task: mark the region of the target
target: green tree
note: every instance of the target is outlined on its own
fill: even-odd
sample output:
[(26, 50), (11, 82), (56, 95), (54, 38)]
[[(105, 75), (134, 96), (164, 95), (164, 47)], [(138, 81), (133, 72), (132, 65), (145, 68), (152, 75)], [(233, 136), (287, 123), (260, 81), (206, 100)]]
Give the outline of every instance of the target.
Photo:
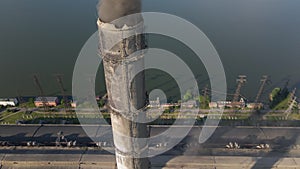
[(201, 95), (199, 97), (200, 108), (203, 109), (208, 109), (209, 108), (209, 104), (210, 100), (208, 96), (205, 97)]
[(34, 99), (33, 98), (29, 98), (28, 102), (30, 103), (34, 103)]
[[(285, 87), (284, 89), (278, 88), (274, 88), (270, 94), (270, 104), (269, 104), (271, 109), (275, 108), (276, 106), (277, 108), (280, 103), (281, 105), (279, 107), (283, 108), (287, 106), (286, 104), (288, 102), (287, 98), (289, 95), (289, 90)], [(283, 102), (284, 100), (286, 103)]]
[(192, 93), (191, 90), (187, 90), (183, 98), (183, 101), (187, 101), (192, 99), (193, 95), (192, 97)]
[(34, 99), (33, 98), (29, 98), (27, 103), (25, 103), (27, 107), (35, 107), (34, 103)]
[(165, 113), (171, 113), (171, 110), (168, 108), (167, 108), (162, 112)]
[(98, 106), (101, 108), (105, 105), (105, 101), (102, 99), (101, 98), (98, 102)]

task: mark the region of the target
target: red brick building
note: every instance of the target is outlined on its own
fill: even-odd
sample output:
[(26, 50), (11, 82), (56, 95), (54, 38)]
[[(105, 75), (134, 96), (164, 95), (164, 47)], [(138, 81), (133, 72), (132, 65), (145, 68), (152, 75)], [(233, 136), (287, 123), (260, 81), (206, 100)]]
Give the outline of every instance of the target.
[(38, 107), (42, 107), (44, 106), (43, 102), (44, 100), (46, 105), (47, 106), (52, 107), (56, 107), (59, 103), (59, 99), (56, 97), (44, 97), (44, 99), (43, 101), (43, 97), (37, 97), (34, 102), (35, 106)]

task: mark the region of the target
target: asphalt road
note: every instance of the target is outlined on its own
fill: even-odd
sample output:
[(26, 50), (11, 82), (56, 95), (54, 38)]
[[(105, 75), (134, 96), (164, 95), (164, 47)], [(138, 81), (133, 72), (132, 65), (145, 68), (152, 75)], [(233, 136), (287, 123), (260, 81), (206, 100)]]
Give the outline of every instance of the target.
[[(264, 127), (260, 128), (254, 127), (218, 127), (215, 132), (209, 140), (202, 144), (198, 144), (198, 138), (201, 131), (202, 127), (195, 126), (179, 144), (163, 154), (151, 159), (153, 169), (171, 169), (169, 168), (199, 169), (203, 168), (220, 169), (229, 168), (234, 169), (247, 168), (245, 169), (297, 168), (300, 164), (300, 142), (299, 140), (300, 128), (284, 127)], [(101, 169), (115, 168), (115, 160), (113, 155), (97, 146), (96, 148), (94, 140), (111, 142), (110, 131), (110, 126), (84, 126), (91, 137), (88, 137), (86, 132), (81, 126), (75, 125), (6, 125), (0, 126), (0, 157), (1, 161), (0, 168), (52, 168), (103, 168)], [(77, 145), (71, 148), (65, 147), (55, 147), (56, 134), (61, 131), (67, 140), (77, 141)], [(151, 126), (150, 129), (152, 137), (161, 133), (166, 130), (170, 126)], [(236, 142), (241, 145), (241, 149), (226, 149), (225, 146), (229, 142)], [(263, 143), (268, 143), (272, 147), (269, 149), (256, 149), (248, 145), (254, 146)], [(26, 147), (26, 141), (36, 141), (42, 145), (38, 147)], [(7, 146), (1, 146), (5, 141)]]
[[(91, 125), (82, 127), (78, 125), (2, 125), (0, 128), (0, 142), (8, 142), (12, 145), (20, 145), (24, 144), (28, 141), (35, 141), (43, 145), (52, 145), (56, 142), (58, 132), (62, 132), (66, 139), (72, 141), (77, 141), (77, 145), (84, 146), (89, 146), (95, 142), (99, 141), (104, 142), (110, 142), (112, 139), (110, 126), (99, 126)], [(293, 145), (300, 145), (299, 136), (300, 132), (300, 128), (296, 127), (254, 127), (250, 126), (248, 127), (218, 127), (210, 139), (205, 143), (200, 146), (205, 147), (210, 147), (215, 146), (215, 148), (222, 148), (229, 142), (237, 142), (240, 144), (254, 144), (267, 143), (273, 145), (273, 147), (284, 148)], [(197, 144), (199, 136), (203, 128), (195, 125), (181, 143), (184, 144), (191, 144), (189, 143)], [(159, 134), (168, 129), (169, 126), (150, 126), (150, 132), (152, 137)], [(183, 127), (178, 127), (179, 129)]]

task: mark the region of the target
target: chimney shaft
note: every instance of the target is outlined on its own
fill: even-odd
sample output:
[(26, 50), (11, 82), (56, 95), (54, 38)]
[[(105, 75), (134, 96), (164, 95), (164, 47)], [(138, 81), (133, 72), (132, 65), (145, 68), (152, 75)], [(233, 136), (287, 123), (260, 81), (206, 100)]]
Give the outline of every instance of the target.
[[(121, 29), (119, 26), (112, 23), (105, 23), (98, 19), (99, 37), (99, 50), (103, 60), (107, 92), (108, 94), (108, 105), (111, 116), (111, 120), (115, 147), (117, 165), (118, 169), (147, 169), (150, 167), (148, 158), (145, 158), (148, 151), (148, 145), (146, 141), (137, 141), (137, 138), (147, 138), (148, 134), (147, 125), (144, 123), (140, 123), (133, 121), (136, 119), (146, 118), (140, 112), (146, 105), (146, 96), (145, 87), (144, 72), (141, 72), (135, 76), (136, 70), (141, 70), (144, 66), (144, 59), (142, 53), (136, 52), (145, 49), (145, 44), (144, 35), (141, 34), (143, 30), (143, 21), (141, 20), (138, 24), (131, 26), (123, 26)], [(117, 40), (118, 43), (112, 44)]]

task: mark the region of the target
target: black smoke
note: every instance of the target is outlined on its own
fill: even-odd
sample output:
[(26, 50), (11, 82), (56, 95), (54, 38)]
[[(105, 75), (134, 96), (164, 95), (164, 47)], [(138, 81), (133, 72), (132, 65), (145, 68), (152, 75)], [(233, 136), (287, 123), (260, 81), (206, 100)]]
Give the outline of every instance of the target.
[[(102, 22), (109, 23), (124, 16), (126, 16), (132, 14), (140, 13), (141, 11), (141, 0), (100, 0), (98, 7), (98, 12), (99, 18)], [(125, 24), (129, 26), (131, 26), (135, 25), (141, 21), (141, 16), (138, 15), (125, 20), (120, 21), (115, 25), (119, 27), (120, 27), (124, 25)]]

